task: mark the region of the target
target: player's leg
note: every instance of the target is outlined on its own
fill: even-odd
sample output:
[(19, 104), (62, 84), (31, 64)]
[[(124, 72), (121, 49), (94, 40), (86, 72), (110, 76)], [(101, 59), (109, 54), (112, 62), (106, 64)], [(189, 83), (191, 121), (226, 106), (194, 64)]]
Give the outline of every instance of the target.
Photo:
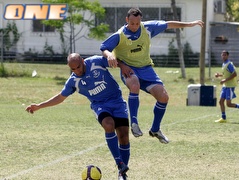
[(220, 98), (219, 102), (221, 113), (221, 117), (224, 119), (226, 119), (225, 106), (225, 99), (224, 98)]
[(167, 92), (164, 88), (163, 82), (161, 80), (154, 70), (152, 66), (148, 66), (141, 69), (133, 69), (135, 73), (139, 78), (140, 85), (140, 89), (146, 92), (151, 94), (156, 100), (156, 103), (154, 107), (154, 118), (151, 129), (150, 128), (149, 134), (154, 137), (157, 137), (161, 143), (167, 143), (169, 142), (167, 137), (162, 133), (160, 129), (160, 125), (166, 109), (169, 97), (168, 96)]
[(119, 140), (119, 149), (121, 156), (122, 159), (124, 163), (119, 165), (118, 164), (119, 174), (119, 179), (127, 179), (127, 177), (126, 172), (127, 172), (129, 168), (128, 169), (128, 164), (130, 156), (130, 151), (129, 134), (129, 123), (128, 118), (114, 118), (115, 122), (115, 126), (117, 135)]
[(234, 108), (236, 107), (236, 104), (232, 103), (232, 101), (230, 100), (226, 100), (226, 103), (227, 107)]
[(232, 104), (231, 100), (227, 100), (226, 103), (227, 103), (227, 107), (234, 108), (239, 108), (239, 104), (233, 103)]
[(152, 96), (157, 100), (156, 104), (155, 104), (153, 112), (154, 112), (154, 117), (151, 129), (150, 128), (149, 134), (154, 137), (154, 136), (158, 138), (161, 143), (165, 143), (165, 144), (169, 142), (168, 138), (161, 132), (160, 128), (161, 122), (164, 116), (169, 98), (168, 94), (163, 85), (164, 84), (155, 84), (149, 91)]
[(111, 115), (107, 112), (101, 112), (98, 117), (98, 120), (104, 129), (105, 131), (105, 136), (108, 147), (117, 165), (119, 166), (123, 161), (121, 157), (121, 156), (118, 145), (118, 138), (116, 133), (115, 132), (115, 124), (114, 120)]
[(128, 100), (128, 104), (130, 115), (130, 121), (132, 134), (136, 137), (142, 136), (143, 134), (138, 125), (138, 118), (137, 120), (139, 104), (140, 103), (139, 98), (140, 85), (139, 80), (137, 76), (133, 74), (128, 78), (122, 78), (123, 81), (128, 88), (129, 90)]
[[(93, 105), (92, 108), (93, 109), (98, 120), (98, 121), (104, 129), (105, 131), (105, 138), (109, 149), (118, 167), (119, 171), (119, 177), (126, 177), (126, 174), (125, 174), (128, 169), (128, 167), (123, 161), (119, 147), (118, 139), (115, 128), (119, 126), (120, 125), (113, 120), (114, 115), (116, 117), (122, 117), (126, 119), (126, 123), (125, 124), (121, 124), (121, 126), (129, 126), (127, 105), (125, 101), (121, 98), (115, 99), (119, 101), (116, 102), (114, 99), (114, 102), (108, 102), (103, 104), (97, 105)], [(127, 131), (125, 136), (128, 137), (128, 131)]]
[(217, 120), (214, 121), (218, 123), (222, 123), (226, 122), (226, 117), (225, 106), (225, 102), (227, 95), (227, 88), (225, 87), (224, 86), (221, 90), (219, 103), (221, 112), (221, 118)]
[(126, 173), (129, 168), (128, 169), (128, 164), (130, 156), (130, 151), (129, 132), (129, 126), (128, 111), (127, 104), (124, 100), (120, 100), (120, 98), (118, 102), (116, 102), (110, 106), (113, 114), (115, 125), (115, 129), (118, 137), (119, 145), (119, 149), (121, 157), (123, 161), (124, 162), (118, 165), (119, 175), (119, 179), (127, 179), (127, 177)]
[(219, 102), (221, 113), (221, 118), (217, 120), (214, 121), (216, 122), (222, 123), (226, 122), (226, 118), (225, 105), (225, 99), (224, 98), (220, 98)]
[[(126, 173), (128, 170), (129, 169), (128, 166), (130, 155), (130, 151), (129, 134), (129, 126), (126, 126), (126, 123), (128, 123), (128, 119), (123, 119), (119, 118), (118, 120), (119, 124), (117, 123), (116, 124), (116, 126), (119, 125), (119, 127), (116, 127), (116, 130), (119, 141), (119, 149), (121, 157), (124, 163), (122, 163), (118, 165), (119, 175), (119, 179), (127, 179), (127, 177)], [(116, 121), (117, 122), (117, 119), (115, 119), (115, 123)]]
[(227, 107), (234, 108), (239, 108), (239, 104), (232, 103), (232, 99), (235, 98), (236, 98), (235, 89), (236, 88), (227, 88), (226, 102), (227, 106)]
[(119, 148), (122, 159), (125, 164), (128, 165), (128, 163), (130, 156), (130, 151), (129, 134), (129, 126), (128, 119), (126, 118), (113, 118), (115, 119), (115, 123), (116, 131), (118, 137), (119, 143)]

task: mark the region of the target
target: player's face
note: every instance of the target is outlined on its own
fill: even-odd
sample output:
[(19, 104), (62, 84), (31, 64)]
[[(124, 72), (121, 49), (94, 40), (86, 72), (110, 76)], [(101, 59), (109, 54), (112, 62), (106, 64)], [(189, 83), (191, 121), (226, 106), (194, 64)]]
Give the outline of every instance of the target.
[(79, 59), (81, 60), (75, 61), (74, 61), (68, 64), (72, 72), (73, 72), (78, 76), (82, 76), (85, 72), (85, 67), (83, 58)]
[(126, 17), (126, 22), (128, 23), (127, 27), (130, 31), (135, 32), (139, 29), (141, 21), (141, 16), (139, 15), (137, 16), (131, 15), (128, 17)]
[(223, 52), (221, 55), (223, 61), (227, 60), (228, 58), (228, 57), (227, 53)]

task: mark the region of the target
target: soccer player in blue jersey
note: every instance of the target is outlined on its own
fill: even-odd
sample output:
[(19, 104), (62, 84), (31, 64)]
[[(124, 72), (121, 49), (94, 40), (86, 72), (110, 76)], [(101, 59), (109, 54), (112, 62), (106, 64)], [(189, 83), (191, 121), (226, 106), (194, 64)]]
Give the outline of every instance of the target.
[(131, 126), (131, 130), (134, 136), (137, 137), (142, 136), (143, 134), (138, 125), (137, 115), (139, 106), (139, 93), (140, 89), (152, 95), (156, 99), (156, 103), (154, 107), (154, 117), (151, 129), (149, 131), (150, 136), (158, 138), (161, 143), (168, 143), (169, 141), (167, 137), (160, 131), (160, 124), (165, 113), (169, 97), (163, 83), (152, 67), (153, 63), (152, 59), (150, 57), (150, 39), (167, 29), (191, 27), (198, 25), (203, 27), (203, 22), (200, 20), (190, 22), (168, 21), (161, 21), (155, 20), (142, 22), (142, 13), (139, 8), (130, 8), (126, 17), (126, 24), (108, 38), (102, 43), (100, 48), (104, 57), (108, 59), (110, 68), (119, 66), (121, 70), (122, 79), (129, 90), (128, 102), (130, 114)]
[(236, 98), (235, 89), (235, 88), (237, 85), (237, 74), (236, 69), (232, 62), (228, 59), (229, 57), (229, 52), (225, 50), (223, 50), (221, 54), (221, 57), (223, 61), (222, 66), (222, 73), (215, 73), (215, 77), (222, 77), (220, 84), (223, 85), (221, 91), (220, 98), (219, 102), (221, 111), (221, 118), (214, 122), (223, 123), (227, 122), (225, 108), (224, 102), (225, 103), (226, 100), (226, 103), (227, 107), (234, 108), (239, 108), (239, 104), (236, 104), (231, 102), (233, 98)]
[(125, 180), (127, 178), (126, 173), (128, 169), (128, 163), (130, 155), (129, 130), (129, 125), (127, 105), (123, 99), (121, 90), (119, 86), (113, 77), (108, 70), (107, 67), (109, 67), (107, 59), (102, 56), (94, 56), (84, 59), (77, 53), (73, 53), (68, 56), (67, 61), (72, 73), (66, 82), (64, 87), (60, 93), (45, 101), (38, 104), (33, 104), (29, 105), (26, 109), (27, 112), (33, 113), (38, 110), (45, 107), (54, 106), (61, 103), (69, 96), (75, 92), (83, 95), (87, 97), (91, 103), (91, 109), (95, 112), (98, 121), (105, 130), (105, 136), (107, 144), (109, 149), (112, 154), (115, 161), (118, 166), (119, 172), (119, 179)]

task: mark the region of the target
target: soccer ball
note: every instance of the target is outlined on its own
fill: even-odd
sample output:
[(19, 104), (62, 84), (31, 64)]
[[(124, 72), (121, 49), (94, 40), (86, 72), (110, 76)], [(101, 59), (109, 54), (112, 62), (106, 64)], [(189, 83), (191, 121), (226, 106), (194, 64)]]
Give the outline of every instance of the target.
[(85, 167), (82, 172), (82, 180), (100, 180), (102, 176), (102, 174), (100, 168), (96, 167), (98, 166), (91, 165), (89, 165)]

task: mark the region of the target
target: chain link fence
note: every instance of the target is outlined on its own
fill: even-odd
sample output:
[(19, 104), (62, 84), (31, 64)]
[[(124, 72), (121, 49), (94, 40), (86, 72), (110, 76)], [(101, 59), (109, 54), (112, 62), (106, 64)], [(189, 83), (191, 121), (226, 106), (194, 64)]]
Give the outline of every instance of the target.
[[(206, 56), (206, 66), (221, 66), (221, 59), (220, 55), (222, 50), (228, 50), (230, 54), (230, 58), (234, 63), (237, 67), (239, 64), (239, 23), (210, 23), (209, 47)], [(1, 62), (6, 61), (10, 62), (12, 61), (42, 63), (40, 62), (49, 63), (66, 63), (66, 55), (58, 53), (54, 53), (51, 46), (44, 46), (44, 42), (40, 42), (33, 44), (41, 51), (34, 51), (34, 48), (30, 48), (23, 53), (19, 54), (17, 50), (22, 49), (21, 42), (18, 46), (14, 45), (8, 50), (3, 48), (6, 43), (4, 37), (2, 33), (0, 33), (0, 56)], [(96, 19), (96, 23), (100, 23), (102, 22), (110, 24), (110, 32), (114, 32), (122, 26), (125, 22), (125, 17), (129, 8), (127, 7), (106, 7), (106, 18), (103, 20)], [(178, 55), (178, 50), (175, 42), (173, 43), (169, 42), (168, 47), (168, 51), (166, 54), (154, 55), (150, 56), (153, 60), (156, 67), (180, 67)], [(143, 20), (160, 19), (167, 20), (171, 18), (172, 14), (170, 8), (156, 8), (152, 7), (148, 8), (141, 8), (143, 15)], [(199, 67), (200, 53), (192, 51), (190, 44), (183, 44), (184, 48), (184, 61), (186, 67)], [(177, 13), (180, 21), (181, 13), (181, 9), (179, 8)], [(94, 54), (81, 54), (85, 58)], [(172, 30), (171, 31), (167, 31), (164, 33), (174, 33)], [(23, 33), (22, 38), (26, 38)], [(172, 47), (172, 44), (176, 45)]]

